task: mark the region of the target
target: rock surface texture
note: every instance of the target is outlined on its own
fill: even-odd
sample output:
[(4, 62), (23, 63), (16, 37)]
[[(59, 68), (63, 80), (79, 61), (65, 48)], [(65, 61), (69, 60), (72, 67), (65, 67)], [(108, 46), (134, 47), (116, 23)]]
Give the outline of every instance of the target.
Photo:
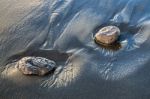
[(94, 38), (96, 39), (94, 40), (98, 43), (106, 45), (110, 45), (114, 43), (118, 38), (119, 34), (120, 36), (120, 31), (118, 27), (114, 26), (108, 26), (104, 27), (97, 32)]
[(47, 74), (51, 71), (56, 67), (56, 63), (54, 61), (41, 57), (25, 57), (21, 59), (17, 62), (16, 67), (17, 69), (18, 67), (19, 71), (21, 71), (23, 74), (28, 75), (34, 75), (43, 76)]

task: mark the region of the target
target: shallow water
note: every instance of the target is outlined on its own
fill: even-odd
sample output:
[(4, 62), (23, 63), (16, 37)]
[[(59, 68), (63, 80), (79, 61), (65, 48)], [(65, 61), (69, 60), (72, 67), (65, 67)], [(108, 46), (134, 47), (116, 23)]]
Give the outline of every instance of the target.
[[(71, 0), (1, 0), (0, 3), (0, 73), (1, 71), (0, 80), (0, 99), (77, 99), (95, 99), (99, 98), (104, 99), (149, 99), (150, 95), (150, 71), (149, 65), (150, 61), (150, 1), (148, 0)], [(23, 75), (13, 67), (13, 62), (25, 56), (42, 56), (56, 61), (58, 66), (62, 67), (57, 71), (44, 77), (28, 76)], [(119, 40), (120, 44), (114, 48), (105, 48), (96, 44), (93, 39), (93, 35), (101, 28), (107, 25), (113, 25), (118, 26), (121, 30), (121, 35)]]

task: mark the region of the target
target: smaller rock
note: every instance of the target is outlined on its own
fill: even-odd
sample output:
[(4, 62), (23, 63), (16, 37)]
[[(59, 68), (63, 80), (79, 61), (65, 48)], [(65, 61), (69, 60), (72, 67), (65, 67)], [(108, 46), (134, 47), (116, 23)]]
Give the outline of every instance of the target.
[(108, 45), (109, 45), (113, 43), (117, 40), (119, 35), (120, 35), (120, 29), (118, 27), (114, 26), (108, 26), (104, 27), (97, 32), (99, 33), (96, 33), (95, 37), (94, 37), (96, 42), (101, 44)]
[(24, 74), (27, 75), (35, 75), (42, 76), (48, 73), (53, 70), (56, 66), (56, 63), (54, 61), (41, 57), (25, 57), (21, 59), (17, 62), (16, 67), (17, 69), (18, 67), (19, 71), (20, 71)]

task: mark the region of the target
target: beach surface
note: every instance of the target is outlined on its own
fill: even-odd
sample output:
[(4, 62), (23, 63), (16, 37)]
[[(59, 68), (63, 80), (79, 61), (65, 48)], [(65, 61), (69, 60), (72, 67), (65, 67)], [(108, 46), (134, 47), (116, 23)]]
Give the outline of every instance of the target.
[[(150, 95), (150, 22), (150, 0), (0, 0), (0, 88), (0, 99), (149, 99)], [(57, 70), (43, 77), (35, 76), (28, 76), (24, 75), (14, 67), (16, 62), (22, 58), (28, 56), (43, 57), (55, 61), (58, 67)], [(115, 45), (112, 47), (106, 47), (96, 44), (94, 40), (94, 36), (102, 27), (112, 25), (119, 27), (120, 31), (119, 44)]]

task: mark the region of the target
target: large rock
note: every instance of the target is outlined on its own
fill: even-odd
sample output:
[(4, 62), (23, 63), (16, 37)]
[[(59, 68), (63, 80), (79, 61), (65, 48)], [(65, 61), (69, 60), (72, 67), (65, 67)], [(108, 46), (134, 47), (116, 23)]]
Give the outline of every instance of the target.
[(107, 26), (105, 27), (104, 27), (97, 32), (95, 36), (95, 40), (96, 42), (101, 44), (108, 45), (112, 44), (117, 40), (119, 35), (120, 35), (120, 31), (118, 27), (114, 26)]
[(27, 75), (35, 75), (42, 76), (48, 73), (53, 70), (56, 66), (56, 63), (54, 61), (41, 57), (25, 57), (21, 59), (17, 62), (16, 67), (17, 68), (24, 74)]

